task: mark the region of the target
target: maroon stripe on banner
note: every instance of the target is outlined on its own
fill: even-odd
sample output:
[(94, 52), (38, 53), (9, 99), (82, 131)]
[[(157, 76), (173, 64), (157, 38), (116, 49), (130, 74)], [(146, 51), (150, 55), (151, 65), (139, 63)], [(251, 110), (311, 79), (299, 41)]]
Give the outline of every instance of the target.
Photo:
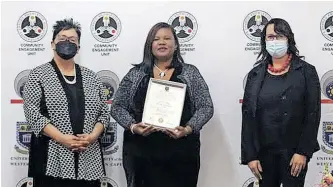
[[(323, 104), (333, 104), (333, 100), (327, 99), (322, 99), (321, 102)], [(243, 99), (239, 99), (239, 103), (242, 103), (243, 101)]]
[(333, 104), (333, 100), (328, 99), (324, 99), (320, 101), (322, 102), (320, 103), (325, 104)]
[(11, 99), (10, 103), (13, 104), (23, 104), (23, 100), (21, 99)]

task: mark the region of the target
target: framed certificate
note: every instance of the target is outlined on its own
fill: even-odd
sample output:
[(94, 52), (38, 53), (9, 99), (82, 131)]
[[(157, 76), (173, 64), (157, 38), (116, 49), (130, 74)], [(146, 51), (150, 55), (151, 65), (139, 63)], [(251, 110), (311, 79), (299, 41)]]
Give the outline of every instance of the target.
[(186, 85), (181, 83), (151, 78), (149, 82), (143, 113), (142, 122), (145, 123), (165, 128), (174, 128), (180, 125), (180, 122), (183, 109), (186, 91)]

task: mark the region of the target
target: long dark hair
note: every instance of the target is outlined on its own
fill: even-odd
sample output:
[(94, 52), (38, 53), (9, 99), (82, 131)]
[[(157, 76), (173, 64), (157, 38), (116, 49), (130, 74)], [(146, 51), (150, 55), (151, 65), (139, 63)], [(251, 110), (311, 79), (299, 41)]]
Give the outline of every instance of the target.
[(178, 39), (176, 34), (172, 26), (167, 23), (163, 22), (159, 22), (152, 27), (149, 32), (145, 43), (143, 61), (139, 64), (135, 64), (133, 65), (137, 67), (141, 67), (143, 66), (145, 72), (147, 73), (151, 73), (154, 65), (155, 59), (155, 58), (152, 52), (152, 44), (154, 40), (155, 36), (158, 31), (159, 30), (163, 28), (167, 28), (171, 30), (174, 37), (176, 46), (177, 46), (175, 51), (173, 55), (173, 59), (169, 67), (170, 68), (174, 68), (184, 63), (184, 61), (180, 53), (180, 47)]
[(302, 58), (304, 57), (299, 55), (299, 51), (296, 46), (296, 41), (295, 43), (294, 35), (288, 22), (280, 18), (274, 18), (269, 21), (265, 26), (261, 34), (261, 40), (260, 42), (261, 46), (261, 50), (257, 58), (257, 60), (256, 65), (265, 62), (271, 62), (272, 58), (266, 49), (266, 30), (268, 25), (273, 24), (274, 24), (274, 30), (277, 34), (282, 35), (287, 37), (288, 41), (288, 49), (287, 53), (293, 55), (293, 58)]

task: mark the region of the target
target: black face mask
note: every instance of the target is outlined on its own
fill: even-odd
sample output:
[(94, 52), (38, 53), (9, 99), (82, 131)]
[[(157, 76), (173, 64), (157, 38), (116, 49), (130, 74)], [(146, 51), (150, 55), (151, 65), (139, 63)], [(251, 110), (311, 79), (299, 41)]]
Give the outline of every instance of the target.
[(61, 41), (56, 44), (56, 51), (57, 53), (62, 59), (67, 60), (71, 59), (72, 58), (76, 55), (78, 49), (77, 45), (67, 40), (65, 41)]

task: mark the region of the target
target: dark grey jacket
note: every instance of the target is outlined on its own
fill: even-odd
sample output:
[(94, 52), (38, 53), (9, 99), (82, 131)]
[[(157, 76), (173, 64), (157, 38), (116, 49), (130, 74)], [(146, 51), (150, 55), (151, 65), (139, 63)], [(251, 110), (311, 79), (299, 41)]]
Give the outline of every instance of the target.
[[(318, 130), (320, 124), (321, 114), (321, 103), (320, 84), (318, 75), (314, 66), (298, 58), (292, 58), (290, 69), (286, 78), (281, 97), (281, 104), (277, 106), (282, 113), (283, 117), (281, 124), (283, 130), (281, 134), (282, 148), (287, 149), (291, 151), (311, 158), (314, 152), (319, 151), (319, 146), (317, 138)], [(258, 97), (267, 69), (268, 62), (264, 62), (254, 68), (249, 72), (244, 94), (242, 108), (242, 124), (241, 147), (241, 163), (245, 165), (250, 161), (257, 160), (261, 148), (260, 142), (258, 118), (256, 113), (257, 109), (257, 103)]]
[[(207, 84), (204, 80), (199, 71), (194, 65), (186, 64), (182, 64), (183, 67), (182, 72), (178, 77), (181, 80), (186, 84), (189, 92), (190, 100), (192, 104), (191, 110), (194, 115), (187, 124), (193, 129), (193, 133), (198, 134), (204, 125), (210, 120), (213, 115), (214, 110), (212, 101)], [(134, 120), (134, 119), (129, 112), (129, 109), (134, 107), (134, 97), (137, 89), (144, 77), (149, 75), (144, 72), (142, 68), (137, 67), (133, 67), (125, 76), (122, 80), (116, 93), (111, 108), (111, 115), (125, 130), (129, 130), (131, 124), (140, 123)]]

